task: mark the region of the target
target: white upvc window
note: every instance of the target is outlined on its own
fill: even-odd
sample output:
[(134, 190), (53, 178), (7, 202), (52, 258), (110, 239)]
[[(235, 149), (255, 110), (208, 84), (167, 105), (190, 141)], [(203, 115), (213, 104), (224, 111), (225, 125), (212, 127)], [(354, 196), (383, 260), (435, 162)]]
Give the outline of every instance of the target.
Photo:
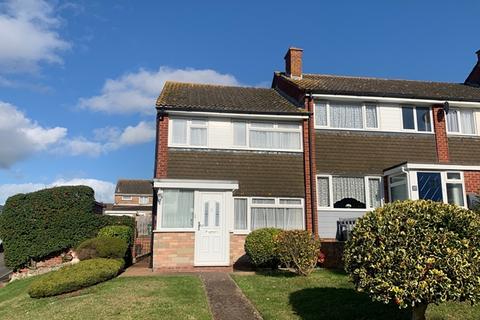
[(139, 196), (139, 204), (140, 204), (144, 205), (149, 203), (149, 198), (145, 196), (141, 196), (140, 198)]
[(244, 148), (262, 150), (285, 151), (302, 151), (302, 143), (301, 124), (296, 122), (282, 122), (260, 121), (248, 121), (233, 120), (233, 144), (234, 148)]
[(236, 233), (246, 233), (259, 228), (271, 227), (289, 230), (294, 229), (305, 229), (304, 214), (304, 204), (302, 198), (279, 198), (251, 197), (236, 197), (234, 200), (234, 229)]
[(452, 134), (475, 135), (477, 134), (476, 125), (475, 112), (471, 109), (450, 109), (447, 115), (447, 132)]
[(132, 196), (122, 196), (122, 198), (120, 198), (124, 201), (131, 201), (132, 200)]
[(314, 111), (315, 127), (320, 128), (348, 129), (353, 130), (378, 130), (379, 126), (379, 114), (377, 105), (374, 103), (359, 103), (351, 102), (329, 101), (315, 101), (315, 107)]
[(208, 141), (208, 122), (206, 119), (198, 118), (186, 119), (188, 118), (171, 118), (170, 140), (170, 144), (174, 146), (184, 146), (203, 147), (207, 147)]
[(381, 177), (373, 176), (362, 176), (336, 175), (317, 175), (317, 203), (318, 209), (364, 210), (370, 209), (374, 209), (381, 206), (383, 202), (383, 185)]
[(193, 229), (194, 217), (194, 191), (186, 189), (164, 189), (163, 194), (160, 222), (160, 229), (189, 230)]
[(403, 105), (402, 108), (402, 120), (403, 130), (406, 131), (420, 132), (433, 133), (432, 115), (431, 107), (424, 107), (409, 105)]

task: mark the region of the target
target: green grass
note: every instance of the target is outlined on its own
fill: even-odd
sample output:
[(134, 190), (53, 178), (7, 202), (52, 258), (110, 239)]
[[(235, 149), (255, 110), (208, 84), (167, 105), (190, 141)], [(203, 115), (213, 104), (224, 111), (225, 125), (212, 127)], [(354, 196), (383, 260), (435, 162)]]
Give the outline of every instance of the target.
[(28, 296), (27, 291), (29, 285), (33, 279), (15, 281), (0, 290), (0, 319), (46, 319), (50, 320), (61, 319), (169, 319), (187, 319), (196, 320), (211, 319), (206, 298), (201, 280), (195, 276), (160, 276), (158, 277), (122, 277), (70, 294), (55, 297), (39, 299), (33, 299)]
[[(254, 304), (265, 320), (273, 319), (278, 320), (294, 319), (311, 320), (397, 320), (410, 319), (410, 314), (408, 310), (400, 310), (395, 306), (372, 302), (367, 295), (356, 292), (345, 274), (341, 272), (328, 270), (320, 270), (307, 277), (294, 276), (289, 273), (276, 272), (252, 275), (233, 275), (234, 279), (245, 294)], [(456, 319), (469, 320), (480, 319), (480, 306), (472, 307), (468, 304), (456, 303), (447, 303), (439, 306), (429, 305), (427, 312), (427, 320), (452, 320)]]

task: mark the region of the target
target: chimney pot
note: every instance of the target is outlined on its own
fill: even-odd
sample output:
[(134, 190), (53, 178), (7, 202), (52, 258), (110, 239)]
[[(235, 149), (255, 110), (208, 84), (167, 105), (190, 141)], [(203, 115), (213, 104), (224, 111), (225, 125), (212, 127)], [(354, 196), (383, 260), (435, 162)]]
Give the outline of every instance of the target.
[(292, 78), (301, 78), (302, 76), (302, 63), (303, 49), (300, 48), (290, 47), (287, 52), (284, 58), (285, 60), (285, 71), (286, 75)]

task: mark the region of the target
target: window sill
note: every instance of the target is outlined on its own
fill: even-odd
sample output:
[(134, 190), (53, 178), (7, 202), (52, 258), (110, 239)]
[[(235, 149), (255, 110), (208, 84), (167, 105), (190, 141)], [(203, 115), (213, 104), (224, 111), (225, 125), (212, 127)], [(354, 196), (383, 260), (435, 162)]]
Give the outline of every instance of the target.
[(374, 208), (359, 209), (343, 208), (328, 208), (324, 207), (318, 208), (317, 206), (317, 211), (342, 211), (359, 212), (366, 212), (371, 211), (376, 209)]

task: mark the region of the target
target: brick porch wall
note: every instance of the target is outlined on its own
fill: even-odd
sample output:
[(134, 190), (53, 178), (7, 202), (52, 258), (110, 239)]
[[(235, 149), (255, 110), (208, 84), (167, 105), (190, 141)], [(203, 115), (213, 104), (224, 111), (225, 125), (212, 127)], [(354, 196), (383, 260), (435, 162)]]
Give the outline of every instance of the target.
[(242, 235), (230, 233), (230, 264), (233, 265), (241, 258), (245, 256), (245, 252), (244, 248), (245, 240), (247, 235)]
[(193, 268), (194, 260), (194, 252), (195, 232), (166, 232), (158, 233), (154, 233), (153, 250), (153, 269), (189, 269)]
[(479, 193), (480, 191), (480, 172), (478, 171), (465, 171), (464, 174), (465, 189), (466, 193)]
[(337, 241), (334, 239), (325, 239), (321, 241), (321, 250), (325, 257), (324, 264), (323, 262), (322, 267), (329, 268), (342, 269), (344, 268), (343, 257), (345, 242), (341, 241)]

